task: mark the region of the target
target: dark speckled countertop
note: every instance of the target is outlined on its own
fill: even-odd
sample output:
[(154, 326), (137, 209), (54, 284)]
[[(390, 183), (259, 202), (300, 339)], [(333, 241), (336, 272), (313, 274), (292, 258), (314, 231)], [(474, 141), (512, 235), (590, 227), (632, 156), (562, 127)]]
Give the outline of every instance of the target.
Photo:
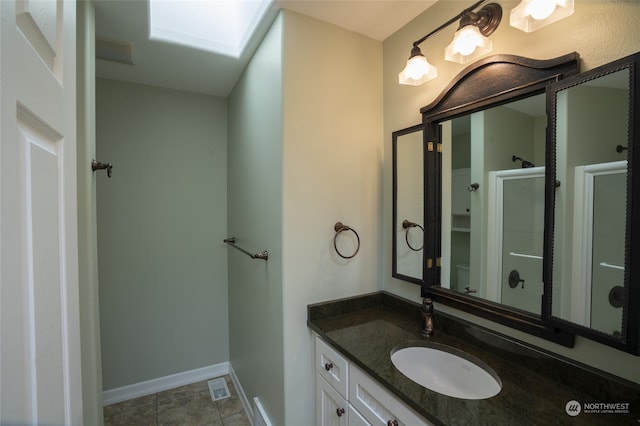
[[(351, 361), (365, 371), (428, 420), (436, 424), (447, 425), (611, 425), (615, 424), (640, 425), (640, 386), (636, 384), (579, 364), (436, 311), (435, 334), (427, 340), (457, 348), (480, 359), (493, 369), (502, 380), (502, 390), (497, 396), (482, 400), (468, 400), (449, 397), (427, 389), (408, 379), (393, 366), (390, 359), (392, 348), (413, 343), (419, 345), (428, 339), (420, 337), (421, 321), (419, 305), (385, 292), (371, 294), (317, 304), (308, 306), (308, 326)], [(584, 411), (574, 418), (565, 413), (566, 403), (573, 400), (580, 402), (600, 404), (621, 403), (629, 409), (627, 413), (597, 413)], [(605, 409), (602, 405), (592, 405), (592, 411)]]

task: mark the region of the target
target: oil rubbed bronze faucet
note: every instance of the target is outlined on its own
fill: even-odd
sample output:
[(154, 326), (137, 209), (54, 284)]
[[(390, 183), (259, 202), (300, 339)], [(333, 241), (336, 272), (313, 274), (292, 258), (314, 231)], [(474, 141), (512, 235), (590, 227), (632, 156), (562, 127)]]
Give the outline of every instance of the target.
[(421, 308), (421, 312), (423, 319), (423, 328), (421, 334), (423, 336), (428, 337), (434, 334), (433, 328), (434, 308), (432, 300), (429, 298), (424, 298), (423, 303)]

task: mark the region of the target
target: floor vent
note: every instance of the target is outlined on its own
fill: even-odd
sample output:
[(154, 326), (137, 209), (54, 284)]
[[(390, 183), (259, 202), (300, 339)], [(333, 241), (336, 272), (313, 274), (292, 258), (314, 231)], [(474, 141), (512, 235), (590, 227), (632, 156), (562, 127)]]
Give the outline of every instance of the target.
[(229, 397), (230, 393), (228, 387), (224, 378), (216, 378), (218, 379), (209, 380), (208, 385), (211, 397), (215, 401), (223, 399)]

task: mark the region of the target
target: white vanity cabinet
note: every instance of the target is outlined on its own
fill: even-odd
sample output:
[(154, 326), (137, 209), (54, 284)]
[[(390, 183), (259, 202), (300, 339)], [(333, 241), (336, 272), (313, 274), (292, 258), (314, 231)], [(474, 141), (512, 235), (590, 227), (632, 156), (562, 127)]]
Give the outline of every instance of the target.
[(316, 379), (316, 425), (329, 426), (371, 426), (371, 424), (341, 395), (325, 380), (317, 374)]
[(349, 426), (371, 426), (371, 422), (370, 424), (352, 405), (349, 405)]
[(349, 425), (348, 418), (351, 413), (351, 408), (345, 398), (341, 395), (323, 378), (318, 373), (316, 376), (316, 425), (329, 426), (345, 426)]
[(316, 426), (325, 426), (329, 425), (342, 426), (421, 426), (430, 424), (360, 369), (351, 363), (316, 335), (315, 340), (316, 414)]
[(349, 364), (346, 359), (323, 341), (320, 337), (315, 335), (315, 364), (316, 396), (316, 426), (345, 426), (355, 424), (368, 425), (368, 423), (349, 421), (350, 417), (356, 418), (348, 402), (348, 392)]
[(369, 423), (374, 426), (421, 426), (432, 425), (425, 420), (381, 385), (357, 367), (352, 366), (350, 370), (349, 383), (349, 398), (350, 404), (357, 409)]

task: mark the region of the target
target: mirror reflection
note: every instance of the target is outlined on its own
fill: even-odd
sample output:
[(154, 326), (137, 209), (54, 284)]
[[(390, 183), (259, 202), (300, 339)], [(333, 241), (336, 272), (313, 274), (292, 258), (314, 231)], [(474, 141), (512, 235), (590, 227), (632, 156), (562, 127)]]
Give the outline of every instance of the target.
[(543, 241), (544, 237), (544, 207), (546, 120), (545, 93), (477, 112), (441, 123), (442, 146), (442, 259), (441, 286), (455, 291), (501, 304), (537, 315), (541, 315)]
[(553, 275), (552, 316), (599, 331), (617, 338), (621, 337), (625, 294), (625, 251), (627, 191), (627, 146), (629, 139), (629, 69), (623, 69), (556, 92), (556, 168), (555, 219), (553, 242)]
[(423, 135), (422, 126), (414, 126), (414, 127), (393, 133), (394, 164), (395, 208), (394, 215), (393, 256), (394, 260), (393, 277), (408, 279), (419, 284), (422, 280), (423, 271), (422, 266), (423, 261), (424, 233), (423, 219), (424, 215), (423, 156)]

